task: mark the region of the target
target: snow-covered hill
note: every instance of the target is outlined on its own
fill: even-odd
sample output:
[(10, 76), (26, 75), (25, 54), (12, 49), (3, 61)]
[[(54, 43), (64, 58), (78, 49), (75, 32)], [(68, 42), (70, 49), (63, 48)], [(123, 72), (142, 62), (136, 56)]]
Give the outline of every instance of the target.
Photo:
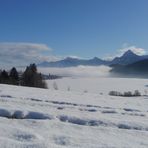
[[(50, 89), (44, 89), (21, 87), (0, 84), (0, 148), (60, 148), (65, 147), (69, 148), (73, 147), (80, 148), (148, 148), (148, 96), (134, 97), (118, 97), (108, 96), (108, 91), (115, 89), (121, 91), (139, 89), (144, 94), (146, 93), (148, 81), (144, 79), (118, 79), (108, 78), (94, 79), (90, 78), (80, 79), (64, 78), (66, 79), (57, 80), (58, 90), (54, 90), (52, 87), (53, 81), (48, 82)], [(66, 88), (70, 86), (70, 90)]]

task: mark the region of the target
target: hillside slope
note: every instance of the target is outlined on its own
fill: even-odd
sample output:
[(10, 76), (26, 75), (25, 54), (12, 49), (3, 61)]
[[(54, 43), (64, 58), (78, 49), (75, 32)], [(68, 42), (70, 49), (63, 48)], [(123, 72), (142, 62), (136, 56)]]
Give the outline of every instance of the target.
[(135, 76), (144, 77), (148, 78), (148, 59), (144, 59), (146, 60), (143, 60), (136, 62), (132, 64), (127, 65), (123, 66), (125, 65), (115, 65), (111, 66), (114, 68), (110, 71), (113, 73), (116, 73), (121, 74), (126, 76), (130, 75), (133, 76), (131, 75)]

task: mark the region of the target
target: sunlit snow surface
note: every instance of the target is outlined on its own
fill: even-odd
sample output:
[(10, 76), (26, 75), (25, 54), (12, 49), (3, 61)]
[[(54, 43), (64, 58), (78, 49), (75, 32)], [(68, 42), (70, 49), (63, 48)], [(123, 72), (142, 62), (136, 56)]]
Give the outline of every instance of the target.
[[(63, 79), (48, 81), (49, 89), (42, 89), (21, 87), (6, 85), (0, 85), (0, 148), (58, 148), (65, 147), (69, 148), (73, 147), (80, 148), (148, 148), (148, 101), (147, 90), (148, 80), (144, 79), (130, 79), (108, 78), (63, 78)], [(145, 96), (137, 97), (118, 97), (108, 96), (108, 92), (112, 90), (123, 91), (133, 91), (137, 89)], [(59, 89), (54, 91), (53, 85), (55, 81)]]

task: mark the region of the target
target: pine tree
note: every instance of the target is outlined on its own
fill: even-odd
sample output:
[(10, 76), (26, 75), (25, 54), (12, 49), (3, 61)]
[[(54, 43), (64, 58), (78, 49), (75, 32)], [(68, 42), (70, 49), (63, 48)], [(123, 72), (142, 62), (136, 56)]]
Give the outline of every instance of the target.
[(28, 66), (22, 76), (22, 85), (25, 86), (36, 87), (43, 88), (47, 88), (47, 86), (45, 82), (42, 77), (42, 75), (37, 72), (37, 68), (35, 64), (30, 64), (30, 66)]
[(9, 78), (10, 76), (10, 83), (16, 85), (20, 84), (19, 83), (19, 76), (17, 71), (15, 67), (13, 67), (10, 71)]
[(0, 75), (1, 79), (1, 83), (8, 84), (9, 84), (9, 75), (8, 74), (4, 69), (1, 73), (1, 77)]

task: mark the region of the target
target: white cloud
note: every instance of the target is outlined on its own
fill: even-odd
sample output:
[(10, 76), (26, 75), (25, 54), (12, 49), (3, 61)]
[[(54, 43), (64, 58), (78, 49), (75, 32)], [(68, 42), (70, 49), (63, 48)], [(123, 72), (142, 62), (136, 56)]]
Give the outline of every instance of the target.
[(59, 68), (43, 68), (39, 67), (38, 70), (43, 73), (45, 74), (49, 74), (49, 73), (63, 76), (67, 76), (80, 77), (105, 77), (109, 76), (109, 72), (111, 69), (111, 68), (107, 66), (103, 66), (103, 65), (101, 66), (81, 66), (75, 67)]
[(147, 52), (145, 49), (136, 47), (137, 46), (128, 46), (130, 47), (126, 47), (119, 50), (121, 54), (125, 53), (126, 51), (130, 50), (136, 54), (139, 55), (145, 55)]
[(5, 42), (7, 43), (0, 43), (0, 62), (2, 66), (5, 65), (10, 65), (8, 66), (15, 65), (22, 65), (34, 62), (38, 62), (43, 61), (48, 59), (49, 60), (56, 60), (56, 57), (51, 55), (49, 55), (49, 53), (52, 49), (48, 47), (48, 46), (44, 44), (30, 43), (9, 43)]
[(63, 58), (69, 57), (75, 59), (82, 59), (84, 58), (77, 56), (73, 55), (69, 55)]
[(137, 47), (133, 45), (134, 46), (129, 46), (129, 45), (125, 43), (126, 44), (123, 44), (122, 48), (117, 50), (117, 53), (114, 55), (108, 54), (110, 55), (105, 56), (105, 58), (103, 59), (110, 60), (111, 60), (115, 58), (115, 57), (119, 57), (123, 55), (126, 51), (130, 50), (134, 53), (141, 56), (142, 55), (146, 55), (147, 54), (147, 50), (146, 49)]

